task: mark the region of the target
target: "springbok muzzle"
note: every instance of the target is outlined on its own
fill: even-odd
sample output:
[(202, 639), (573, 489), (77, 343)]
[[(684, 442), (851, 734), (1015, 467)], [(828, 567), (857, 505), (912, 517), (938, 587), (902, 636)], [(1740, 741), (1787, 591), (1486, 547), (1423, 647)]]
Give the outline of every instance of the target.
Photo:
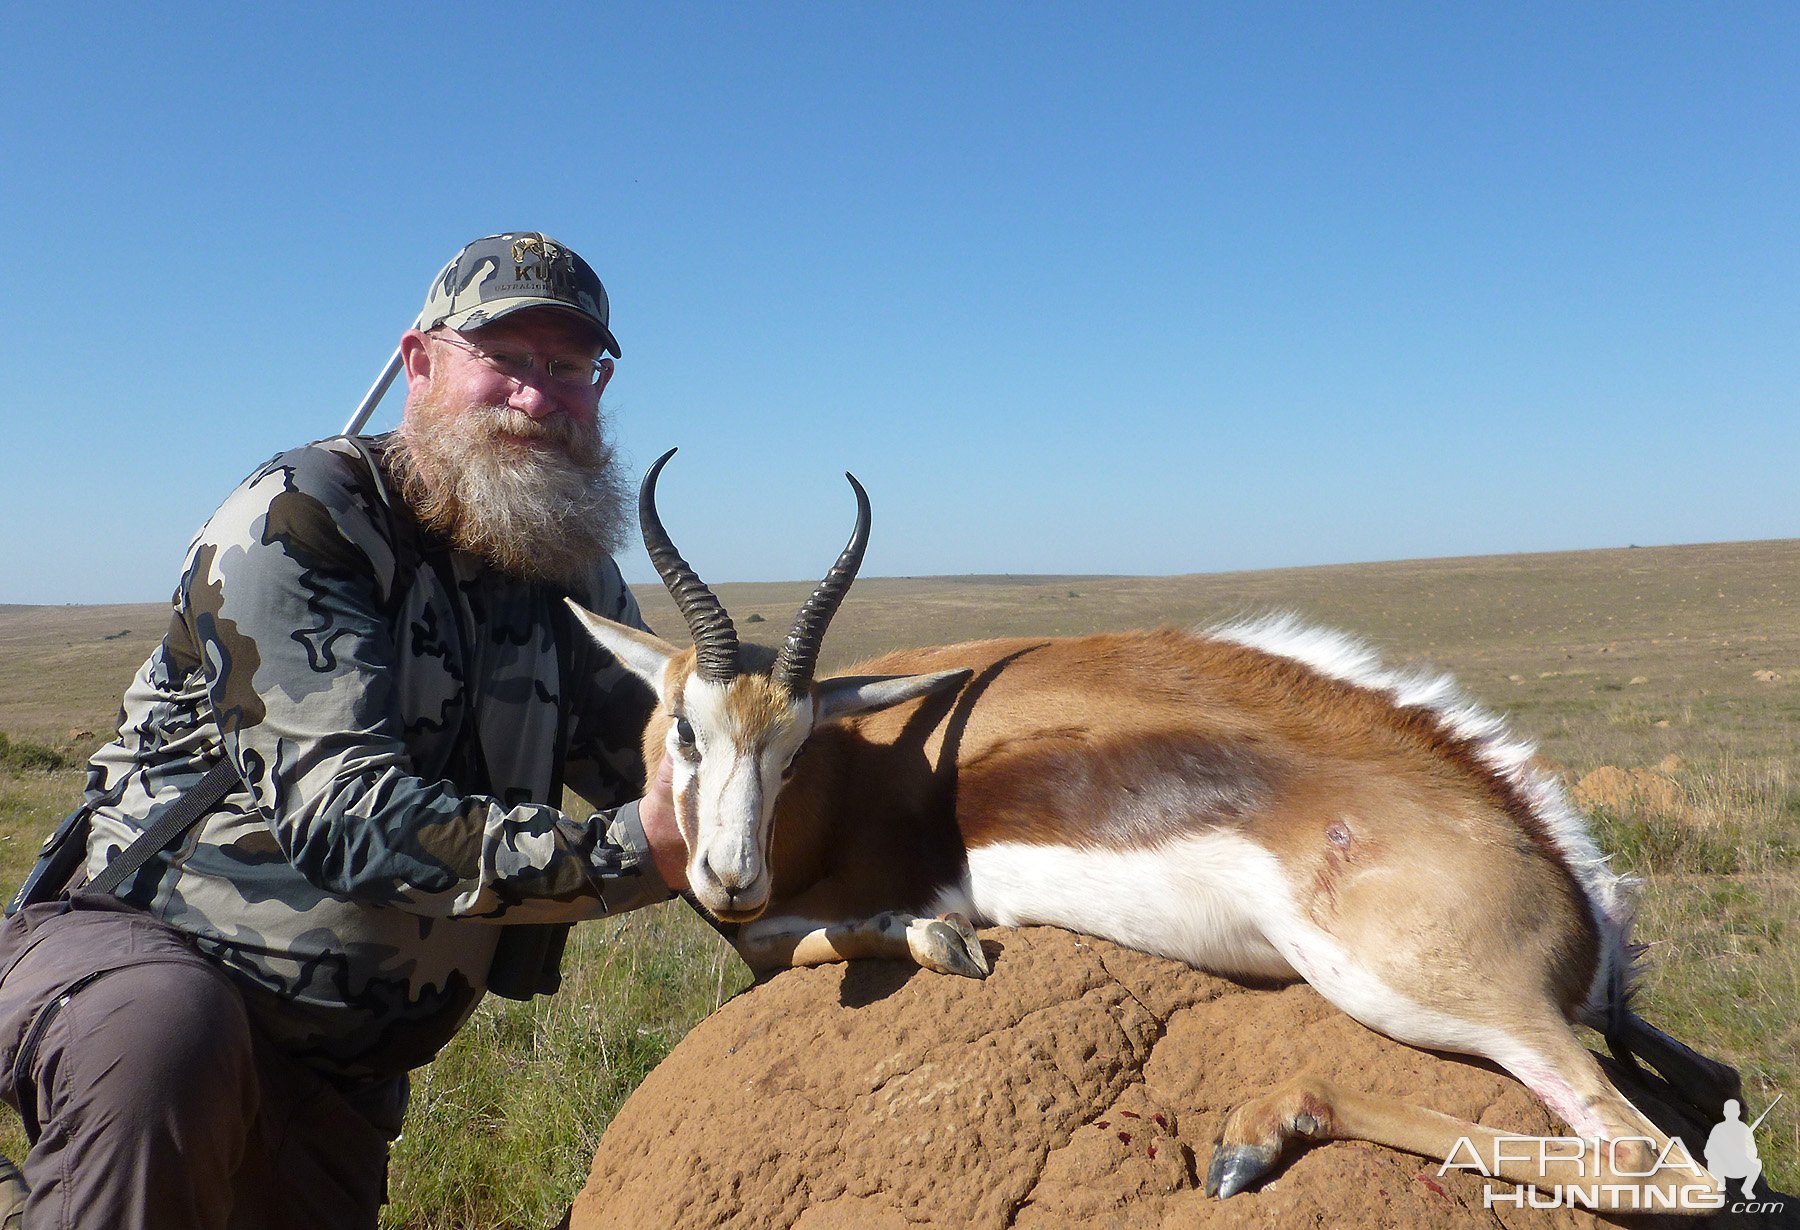
[[(834, 564), (800, 610), (771, 668), (768, 682), (743, 679), (744, 665), (737, 630), (721, 602), (676, 549), (655, 508), (655, 491), (659, 475), (676, 450), (671, 448), (650, 467), (640, 488), (639, 515), (645, 548), (688, 627), (696, 648), (695, 678), (707, 686), (694, 689), (718, 698), (717, 725), (724, 730), (731, 706), (727, 699), (734, 687), (774, 687), (788, 704), (807, 708), (813, 704), (814, 675), (824, 636), (858, 571), (867, 546), (872, 513), (866, 491), (853, 475), (845, 474), (856, 495), (857, 517), (851, 536)], [(725, 921), (745, 921), (761, 913), (769, 900), (768, 843), (782, 765), (759, 765), (756, 742), (726, 739), (709, 751), (703, 747), (692, 771), (700, 780), (692, 796), (698, 815), (688, 818), (695, 841), (689, 856), (689, 879), (698, 900)]]

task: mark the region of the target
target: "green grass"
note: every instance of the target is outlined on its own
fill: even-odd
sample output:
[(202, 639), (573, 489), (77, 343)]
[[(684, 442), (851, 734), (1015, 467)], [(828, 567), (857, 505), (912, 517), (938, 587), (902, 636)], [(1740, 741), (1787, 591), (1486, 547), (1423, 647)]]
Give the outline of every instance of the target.
[(747, 973), (716, 935), (682, 902), (576, 929), (565, 964), (565, 986), (558, 995), (524, 1004), (488, 998), (473, 1021), (435, 1063), (417, 1075), (407, 1131), (395, 1151), (390, 1205), (383, 1224), (415, 1230), (458, 1230), (488, 1226), (552, 1226), (581, 1188), (601, 1132), (633, 1089), (690, 1028), (749, 982)]
[(19, 883), (35, 861), (41, 842), (79, 801), (82, 787), (82, 773), (74, 768), (54, 771), (6, 769), (0, 767), (0, 887), (8, 894)]
[(0, 731), (0, 768), (17, 772), (36, 770), (46, 771), (76, 767), (79, 762), (70, 753), (27, 739), (15, 739)]
[(1642, 876), (1687, 875), (1752, 875), (1773, 872), (1791, 872), (1800, 867), (1800, 826), (1795, 823), (1800, 793), (1789, 785), (1785, 765), (1749, 766), (1728, 757), (1716, 764), (1699, 769), (1684, 768), (1671, 776), (1682, 794), (1678, 807), (1663, 810), (1639, 804), (1623, 809), (1596, 804), (1587, 812), (1597, 841), (1622, 867)]
[[(1751, 1119), (1786, 1091), (1791, 1102), (1800, 1088), (1800, 828), (1794, 821), (1799, 800), (1783, 763), (1748, 765), (1728, 755), (1713, 763), (1683, 768), (1672, 775), (1682, 791), (1674, 807), (1595, 807), (1589, 812), (1596, 838), (1621, 869), (1645, 879), (1635, 935), (1649, 945), (1641, 965), (1639, 1012), (1664, 1029), (1739, 1067)], [(1792, 1194), (1800, 1184), (1800, 1118), (1775, 1113), (1758, 1137), (1771, 1184)]]
[(1744, 1085), (1747, 1118), (1755, 1118), (1785, 1091), (1787, 1098), (1758, 1133), (1758, 1145), (1770, 1185), (1791, 1195), (1800, 1189), (1800, 1117), (1787, 1111), (1800, 1089), (1800, 925), (1800, 889), (1793, 874), (1731, 877), (1671, 876), (1656, 881), (1659, 891), (1646, 894), (1636, 930), (1650, 944), (1636, 1010), (1666, 1031), (1738, 1066)]

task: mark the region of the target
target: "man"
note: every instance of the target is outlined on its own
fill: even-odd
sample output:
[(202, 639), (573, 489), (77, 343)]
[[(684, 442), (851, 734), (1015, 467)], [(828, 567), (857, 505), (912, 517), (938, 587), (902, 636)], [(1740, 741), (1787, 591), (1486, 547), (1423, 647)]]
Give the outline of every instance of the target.
[(1725, 1118), (1710, 1132), (1704, 1151), (1707, 1170), (1721, 1180), (1742, 1179), (1742, 1198), (1745, 1202), (1756, 1200), (1753, 1189), (1762, 1172), (1762, 1164), (1757, 1150), (1752, 1126), (1741, 1121), (1741, 1104), (1735, 1099), (1726, 1099), (1723, 1107)]
[[(563, 597), (640, 628), (639, 610), (613, 562), (627, 489), (601, 430), (598, 404), (619, 352), (602, 283), (579, 255), (539, 233), (477, 239), (441, 272), (401, 349), (408, 396), (402, 427), (390, 437), (327, 440), (278, 455), (232, 492), (190, 546), (167, 634), (126, 692), (118, 737), (89, 764), (87, 872), (95, 878), (221, 760), (232, 768), (225, 797), (105, 896), (91, 890), (19, 911), (0, 934), (0, 1088), (32, 1133), (26, 1226), (375, 1226), (384, 1191), (388, 1146), (402, 1125), (408, 1070), (432, 1059), (491, 987), (522, 996), (554, 987), (559, 925), (665, 900), (686, 878), (665, 775), (644, 799), (638, 742), (652, 696), (564, 620)], [(557, 809), (564, 785), (603, 812)]]

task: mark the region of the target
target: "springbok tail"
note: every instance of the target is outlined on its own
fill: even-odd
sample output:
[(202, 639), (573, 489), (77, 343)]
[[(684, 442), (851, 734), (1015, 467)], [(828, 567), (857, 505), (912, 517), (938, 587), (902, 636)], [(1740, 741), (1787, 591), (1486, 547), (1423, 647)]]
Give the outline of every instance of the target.
[(1729, 1099), (1742, 1100), (1741, 1078), (1735, 1068), (1703, 1055), (1639, 1017), (1627, 1008), (1622, 1015), (1621, 1040), (1616, 1043), (1610, 1030), (1606, 1038), (1615, 1058), (1635, 1069), (1635, 1058), (1641, 1058), (1692, 1108), (1714, 1123), (1724, 1118), (1724, 1103)]
[(1612, 963), (1609, 973), (1603, 1010), (1596, 1020), (1591, 1015), (1587, 1022), (1602, 1032), (1611, 1055), (1635, 1077), (1642, 1080), (1646, 1075), (1632, 1046), (1634, 1035), (1631, 1022), (1636, 1020), (1629, 1007), (1633, 991), (1630, 981), (1630, 958)]
[[(1647, 1088), (1659, 1077), (1669, 1093), (1713, 1123), (1723, 1118), (1723, 1103), (1730, 1098), (1741, 1098), (1741, 1081), (1736, 1069), (1703, 1055), (1642, 1019), (1631, 1009), (1636, 990), (1635, 980), (1646, 946), (1629, 941), (1631, 913), (1626, 910), (1618, 920), (1618, 946), (1607, 972), (1604, 1001), (1596, 1013), (1592, 1005), (1584, 1015), (1585, 1022), (1602, 1033), (1612, 1056)], [(1644, 1064), (1654, 1071), (1646, 1073)]]

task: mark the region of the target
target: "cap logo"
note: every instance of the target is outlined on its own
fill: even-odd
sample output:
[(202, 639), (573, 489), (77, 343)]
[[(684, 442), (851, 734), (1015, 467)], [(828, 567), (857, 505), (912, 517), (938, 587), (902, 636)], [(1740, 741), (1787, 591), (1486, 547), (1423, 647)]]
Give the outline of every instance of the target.
[(514, 281), (544, 282), (547, 286), (568, 288), (573, 284), (574, 272), (570, 251), (561, 245), (540, 235), (524, 235), (515, 239), (511, 246), (511, 256), (515, 266)]

